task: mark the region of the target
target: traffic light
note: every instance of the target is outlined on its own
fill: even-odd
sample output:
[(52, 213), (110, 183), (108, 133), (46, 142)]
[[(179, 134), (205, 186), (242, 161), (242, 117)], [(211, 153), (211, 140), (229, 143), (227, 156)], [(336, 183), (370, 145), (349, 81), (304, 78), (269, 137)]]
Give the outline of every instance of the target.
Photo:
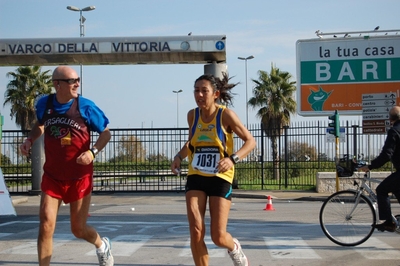
[(329, 126), (328, 133), (334, 135), (335, 137), (339, 137), (340, 135), (340, 130), (339, 115), (337, 111), (336, 109), (334, 114), (333, 115), (328, 117), (331, 122), (327, 125)]

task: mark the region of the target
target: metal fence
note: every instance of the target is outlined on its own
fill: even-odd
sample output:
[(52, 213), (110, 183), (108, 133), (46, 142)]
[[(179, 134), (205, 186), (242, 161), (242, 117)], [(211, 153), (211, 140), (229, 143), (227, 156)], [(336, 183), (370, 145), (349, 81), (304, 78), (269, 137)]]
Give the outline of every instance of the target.
[[(276, 138), (276, 148), (279, 156), (277, 160), (273, 160), (271, 138), (267, 137), (259, 124), (252, 125), (248, 128), (255, 138), (257, 146), (246, 158), (236, 165), (234, 188), (260, 190), (306, 190), (315, 188), (317, 172), (335, 171), (336, 144), (333, 135), (327, 134), (327, 122), (303, 122), (293, 123), (289, 126), (281, 129), (282, 134)], [(94, 162), (94, 192), (163, 191), (184, 191), (185, 180), (187, 169), (187, 159), (182, 162), (182, 176), (173, 175), (169, 167), (174, 156), (180, 149), (187, 139), (188, 133), (188, 128), (136, 128), (134, 129), (111, 129), (112, 138), (105, 148), (99, 153)], [(18, 147), (27, 134), (21, 131), (3, 130), (3, 137), (1, 141), (1, 167), (10, 193), (26, 193), (32, 189), (31, 170), (31, 163), (28, 158), (21, 155)], [(360, 121), (353, 122), (347, 121), (341, 125), (342, 129), (339, 146), (340, 157), (355, 156), (359, 160), (369, 161), (378, 155), (386, 137), (384, 134), (372, 135), (363, 135)], [(241, 139), (235, 137), (235, 147), (239, 147), (243, 144)], [(98, 136), (94, 134), (92, 139), (96, 140)]]

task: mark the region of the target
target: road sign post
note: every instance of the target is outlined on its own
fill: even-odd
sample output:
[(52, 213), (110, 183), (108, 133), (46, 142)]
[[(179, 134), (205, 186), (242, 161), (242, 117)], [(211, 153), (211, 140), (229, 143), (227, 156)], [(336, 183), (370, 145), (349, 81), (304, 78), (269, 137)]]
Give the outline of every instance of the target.
[[(339, 115), (339, 114), (337, 110), (334, 111), (336, 112), (332, 115), (328, 117), (331, 122), (328, 124), (331, 129), (329, 129), (328, 133), (334, 135), (335, 137), (335, 153), (336, 151), (335, 160), (335, 165), (337, 166), (339, 163), (339, 155), (340, 157), (339, 148), (340, 126)], [(337, 171), (335, 168), (336, 176), (336, 191), (339, 191), (339, 176)]]

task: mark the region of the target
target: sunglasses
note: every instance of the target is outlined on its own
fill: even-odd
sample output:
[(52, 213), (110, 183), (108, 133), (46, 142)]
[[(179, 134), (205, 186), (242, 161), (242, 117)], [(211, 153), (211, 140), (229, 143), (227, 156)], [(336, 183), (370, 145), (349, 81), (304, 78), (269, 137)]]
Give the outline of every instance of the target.
[(68, 79), (54, 79), (54, 81), (62, 81), (66, 82), (71, 85), (76, 83), (76, 82), (80, 83), (80, 79), (79, 77), (75, 79), (74, 78)]

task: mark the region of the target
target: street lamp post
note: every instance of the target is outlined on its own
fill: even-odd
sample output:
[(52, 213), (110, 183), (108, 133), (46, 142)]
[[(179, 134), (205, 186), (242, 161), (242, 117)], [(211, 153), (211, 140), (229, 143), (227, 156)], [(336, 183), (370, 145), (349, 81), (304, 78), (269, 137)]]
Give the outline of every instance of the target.
[(176, 93), (177, 97), (177, 128), (179, 128), (179, 99), (178, 97), (179, 93), (183, 92), (183, 90), (181, 90), (177, 91), (173, 90), (173, 93)]
[(255, 57), (251, 55), (245, 58), (243, 57), (238, 57), (239, 60), (244, 60), (245, 62), (245, 71), (246, 87), (246, 125), (248, 128), (248, 95), (247, 80), (248, 82), (247, 77), (247, 61), (252, 59)]
[[(74, 6), (67, 6), (67, 9), (72, 11), (76, 11), (80, 12), (80, 20), (79, 18), (80, 24), (80, 37), (84, 37), (85, 36), (84, 27), (84, 23), (86, 20), (84, 16), (83, 18), (82, 12), (89, 11), (91, 11), (95, 9), (95, 6), (89, 6), (81, 9)], [(81, 79), (80, 86), (81, 96), (83, 93), (83, 71), (82, 62), (80, 65), (80, 77)]]

